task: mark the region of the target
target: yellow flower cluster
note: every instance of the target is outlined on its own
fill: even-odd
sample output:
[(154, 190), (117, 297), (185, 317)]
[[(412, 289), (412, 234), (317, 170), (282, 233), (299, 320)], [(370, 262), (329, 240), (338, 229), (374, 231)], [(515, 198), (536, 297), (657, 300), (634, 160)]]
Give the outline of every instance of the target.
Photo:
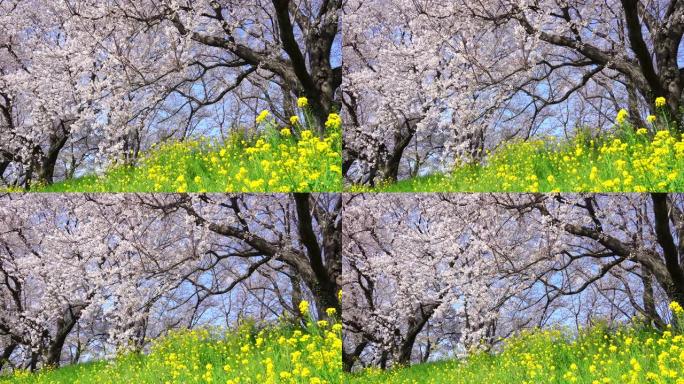
[[(569, 141), (555, 137), (548, 137), (525, 141), (509, 141), (493, 152), (487, 151), (483, 159), (475, 161), (458, 161), (450, 173), (432, 175), (405, 180), (395, 183), (381, 182), (374, 188), (355, 185), (349, 189), (354, 192), (377, 191), (400, 192), (631, 192), (670, 192), (684, 190), (684, 136), (671, 128), (665, 112), (648, 116), (649, 128), (631, 126), (628, 122), (628, 112), (621, 108), (616, 117), (617, 124), (611, 132), (595, 137), (581, 131)], [(661, 109), (666, 103), (665, 98), (656, 98), (655, 105)]]
[[(330, 321), (308, 322), (305, 329), (286, 324), (276, 326), (247, 323), (236, 330), (227, 332), (214, 328), (174, 331), (154, 342), (148, 355), (123, 354), (113, 361), (69, 367), (55, 371), (47, 370), (31, 375), (24, 371), (17, 371), (11, 382), (20, 384), (85, 383), (111, 384), (118, 383), (152, 383), (173, 384), (177, 383), (230, 384), (337, 384), (342, 382), (342, 364), (341, 360), (342, 342), (341, 335), (342, 325), (331, 317)], [(332, 307), (328, 312), (337, 313)]]
[(341, 129), (342, 125), (342, 121), (341, 116), (335, 113), (330, 113), (327, 120), (324, 126), (330, 131), (339, 132)]
[[(684, 179), (681, 174), (684, 164), (684, 140), (675, 138), (669, 131), (658, 131), (652, 139), (647, 138), (645, 128), (636, 131), (636, 136), (625, 138), (615, 137), (601, 141), (591, 140), (587, 142), (580, 138), (568, 149), (548, 150), (548, 144), (541, 141), (517, 144), (513, 150), (500, 157), (494, 156), (491, 163), (496, 166), (497, 176), (501, 181), (501, 189), (537, 192), (541, 190), (550, 192), (587, 191), (603, 192), (612, 191), (636, 192), (677, 190), (684, 185)], [(544, 186), (540, 184), (539, 179), (547, 181)]]
[[(241, 166), (236, 174), (225, 169), (230, 166), (234, 166), (234, 162), (227, 163), (219, 161), (215, 164), (208, 164), (208, 171), (226, 175), (224, 191), (228, 192), (239, 191), (251, 191), (255, 192), (270, 191), (280, 192), (303, 191), (319, 191), (334, 190), (339, 187), (341, 180), (340, 134), (334, 134), (322, 139), (316, 136), (310, 130), (303, 130), (300, 139), (293, 145), (258, 139), (253, 146), (245, 148), (242, 158), (244, 162), (257, 165), (251, 167)], [(284, 129), (279, 132), (285, 140), (290, 137), (291, 133)]]
[(256, 123), (258, 124), (263, 122), (270, 116), (270, 112), (266, 110), (263, 110), (256, 118)]
[(309, 304), (307, 301), (303, 300), (299, 303), (299, 309), (301, 314), (305, 316), (308, 315), (309, 311)]
[[(483, 164), (457, 164), (451, 174), (430, 176), (402, 181), (396, 184), (380, 185), (378, 189), (386, 191), (419, 191), (490, 192), (494, 191), (509, 192), (668, 192), (684, 190), (684, 137), (664, 129), (649, 135), (647, 128), (640, 128), (630, 133), (591, 139), (580, 135), (569, 143), (555, 142), (551, 139), (509, 143), (489, 155)], [(364, 191), (363, 187), (352, 187), (352, 191)]]
[(218, 145), (206, 140), (175, 142), (161, 145), (146, 155), (139, 165), (133, 168), (116, 168), (97, 178), (89, 178), (67, 185), (66, 191), (124, 192), (260, 192), (285, 192), (338, 191), (342, 189), (341, 164), (341, 134), (333, 133), (321, 139), (308, 130), (301, 131), (299, 139), (295, 138), (288, 127), (277, 132), (277, 137), (261, 137), (250, 143), (245, 140)]
[(616, 119), (617, 124), (623, 124), (628, 116), (628, 112), (624, 109), (620, 109), (617, 114)]
[[(305, 123), (300, 123), (300, 116), (295, 115), (290, 118), (291, 126), (279, 127), (268, 111), (264, 110), (256, 118), (256, 128), (248, 132), (235, 132), (220, 144), (206, 138), (176, 142), (169, 142), (153, 147), (135, 167), (113, 167), (101, 176), (89, 176), (45, 187), (40, 190), (59, 192), (297, 192), (337, 192), (342, 190), (341, 148), (342, 120), (338, 113), (330, 113), (325, 124), (325, 135), (314, 134), (314, 130), (307, 128), (308, 122), (312, 121), (309, 111), (305, 109), (300, 112)], [(298, 107), (305, 108), (310, 104), (304, 96), (297, 100)]]
[(300, 108), (304, 108), (308, 106), (308, 99), (305, 97), (299, 97), (297, 100), (297, 106)]

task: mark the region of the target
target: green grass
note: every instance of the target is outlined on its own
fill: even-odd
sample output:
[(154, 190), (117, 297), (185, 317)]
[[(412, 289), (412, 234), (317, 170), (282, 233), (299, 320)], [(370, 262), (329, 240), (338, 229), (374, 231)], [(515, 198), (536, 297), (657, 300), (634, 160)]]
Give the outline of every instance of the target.
[(341, 326), (337, 324), (311, 324), (304, 330), (290, 326), (282, 325), (258, 329), (253, 325), (245, 325), (236, 330), (227, 332), (214, 329), (174, 332), (155, 342), (149, 354), (123, 353), (114, 360), (68, 366), (54, 370), (44, 370), (34, 374), (24, 371), (18, 371), (8, 376), (0, 377), (0, 383), (34, 384), (63, 383), (97, 384), (118, 383), (219, 383), (223, 384), (252, 383), (306, 383), (317, 384), (341, 382)]
[(681, 135), (665, 130), (650, 134), (644, 129), (636, 131), (625, 126), (619, 133), (593, 138), (581, 134), (569, 141), (561, 141), (551, 138), (540, 140), (509, 142), (486, 156), (482, 162), (457, 164), (449, 174), (436, 174), (404, 180), (394, 183), (382, 183), (374, 188), (363, 186), (352, 186), (351, 191), (414, 192), (616, 192), (684, 191), (684, 140)]
[(346, 382), (350, 384), (376, 384), (469, 383), (506, 384), (535, 383), (574, 383), (585, 384), (608, 383), (667, 383), (680, 384), (684, 382), (684, 337), (671, 331), (659, 333), (651, 329), (640, 327), (629, 327), (613, 330), (600, 327), (583, 330), (578, 337), (562, 330), (530, 331), (507, 340), (501, 353), (477, 353), (462, 361), (449, 361), (416, 365), (384, 372), (374, 369), (349, 375)]

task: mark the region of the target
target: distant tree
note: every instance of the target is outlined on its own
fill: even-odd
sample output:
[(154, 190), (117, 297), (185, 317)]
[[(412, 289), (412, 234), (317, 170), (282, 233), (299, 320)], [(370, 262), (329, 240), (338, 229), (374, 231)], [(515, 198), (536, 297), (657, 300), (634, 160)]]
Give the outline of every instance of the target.
[[(68, 7), (62, 2), (18, 1), (3, 1), (0, 5), (0, 180), (4, 174), (7, 178), (6, 183), (29, 187), (34, 183), (48, 184), (53, 182), (58, 160), (66, 161), (64, 154), (65, 149), (76, 146), (82, 146), (86, 152), (97, 146), (99, 119), (107, 118), (101, 112), (108, 99), (97, 90), (103, 75), (104, 63), (97, 58), (98, 48), (83, 37), (86, 32), (69, 14)], [(82, 153), (72, 153), (72, 165), (80, 162)]]

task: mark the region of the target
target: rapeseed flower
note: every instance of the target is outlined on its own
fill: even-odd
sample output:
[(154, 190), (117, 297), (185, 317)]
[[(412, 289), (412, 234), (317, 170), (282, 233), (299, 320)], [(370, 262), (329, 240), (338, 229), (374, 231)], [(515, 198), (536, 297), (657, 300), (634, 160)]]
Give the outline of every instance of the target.
[(308, 301), (304, 300), (302, 300), (301, 302), (300, 300), (299, 307), (300, 313), (304, 315), (308, 314), (309, 310), (309, 305)]
[(616, 119), (617, 124), (624, 124), (625, 121), (628, 116), (628, 114), (627, 110), (623, 109), (620, 109), (617, 114)]
[(266, 120), (270, 115), (270, 112), (266, 110), (263, 110), (256, 118), (256, 123), (259, 124)]

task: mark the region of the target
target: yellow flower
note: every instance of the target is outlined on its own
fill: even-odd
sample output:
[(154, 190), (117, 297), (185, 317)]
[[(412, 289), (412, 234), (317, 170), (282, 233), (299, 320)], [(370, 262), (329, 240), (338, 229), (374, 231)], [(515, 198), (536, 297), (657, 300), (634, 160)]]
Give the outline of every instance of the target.
[(636, 130), (636, 134), (639, 135), (645, 135), (647, 133), (647, 129), (645, 128), (639, 128)]
[(617, 114), (616, 118), (616, 122), (619, 124), (623, 124), (628, 116), (628, 112), (624, 109), (620, 109)]
[(328, 118), (325, 124), (325, 127), (330, 130), (338, 130), (340, 129), (342, 125), (342, 121), (340, 115), (339, 115), (335, 113), (330, 113), (332, 114), (329, 114)]
[(658, 107), (664, 107), (666, 103), (666, 99), (663, 97), (657, 97), (655, 100), (655, 106)]
[(647, 117), (647, 121), (652, 124), (656, 122), (657, 119), (655, 115), (648, 115)]
[(308, 106), (308, 99), (305, 97), (299, 97), (297, 100), (297, 104), (299, 108), (303, 108), (307, 106)]
[(301, 314), (304, 315), (308, 314), (309, 309), (309, 305), (308, 301), (304, 300), (302, 300), (299, 304), (299, 309)]
[(590, 173), (589, 177), (591, 181), (597, 180), (598, 176), (598, 168), (594, 166), (591, 170)]
[(335, 308), (328, 308), (326, 309), (326, 313), (329, 317), (333, 317), (336, 313), (337, 312)]
[(678, 302), (674, 301), (672, 301), (669, 305), (669, 307), (675, 315), (681, 315), (683, 312), (684, 314), (684, 310), (682, 307)]
[(296, 116), (291, 116), (290, 119), (289, 118), (291, 124), (294, 125), (298, 123), (299, 121), (299, 117), (295, 115)]
[(264, 185), (264, 180), (262, 179), (259, 179), (251, 181), (247, 184), (249, 184), (250, 190), (256, 190), (261, 189)]
[(280, 378), (283, 379), (287, 379), (291, 377), (292, 376), (291, 373), (290, 373), (286, 371), (283, 371), (279, 373)]
[(263, 122), (270, 114), (267, 110), (263, 110), (256, 118), (256, 123), (258, 124)]
[(291, 136), (291, 133), (289, 129), (288, 128), (284, 128), (280, 130), (280, 134), (287, 137)]
[(305, 130), (301, 132), (301, 137), (302, 141), (304, 141), (309, 140), (313, 138), (313, 133), (309, 130)]

